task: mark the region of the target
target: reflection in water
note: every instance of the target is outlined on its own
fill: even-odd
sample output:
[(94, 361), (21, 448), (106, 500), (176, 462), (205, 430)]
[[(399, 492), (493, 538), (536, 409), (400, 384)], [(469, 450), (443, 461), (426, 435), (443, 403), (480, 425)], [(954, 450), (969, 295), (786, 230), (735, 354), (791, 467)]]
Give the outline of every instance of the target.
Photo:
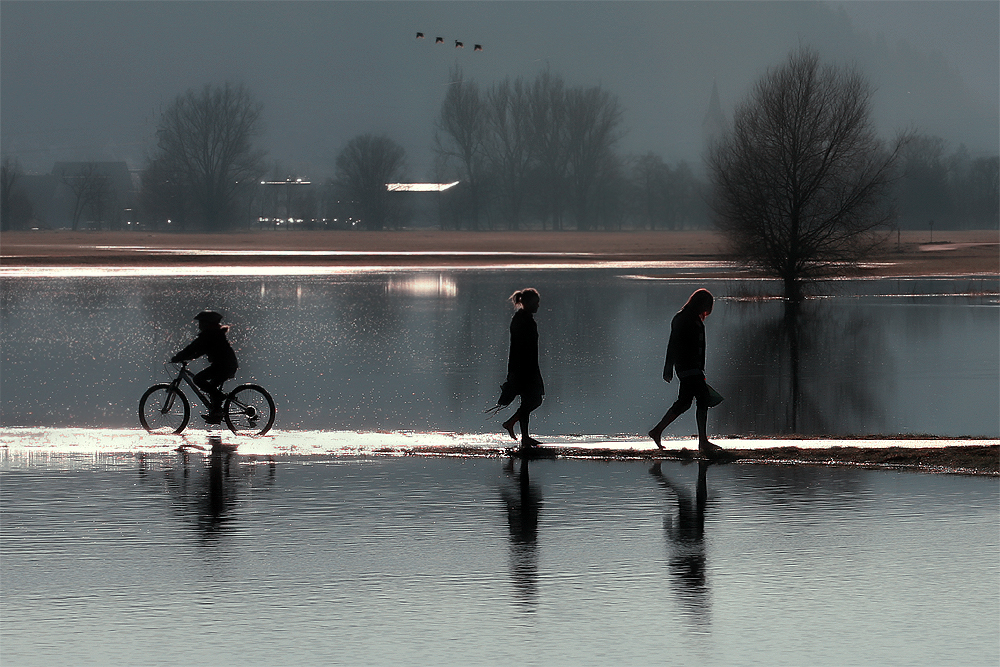
[(510, 566), (516, 600), (533, 610), (537, 600), (538, 588), (538, 552), (537, 537), (538, 521), (542, 498), (541, 493), (537, 486), (530, 483), (528, 459), (522, 459), (519, 470), (515, 472), (514, 461), (512, 457), (503, 467), (508, 481), (501, 489), (501, 496), (506, 506), (510, 541)]
[(741, 319), (733, 349), (737, 349), (723, 392), (729, 398), (728, 413), (738, 433), (778, 435), (794, 434), (830, 436), (881, 432), (886, 422), (885, 398), (889, 392), (887, 366), (891, 360), (883, 329), (860, 311), (823, 309), (817, 301), (803, 304), (784, 303), (781, 314), (769, 314), (772, 303), (760, 305), (769, 311), (762, 319), (753, 304), (737, 303), (735, 307)]
[[(153, 486), (160, 485), (169, 494), (172, 508), (181, 519), (195, 530), (200, 546), (217, 550), (221, 539), (233, 530), (241, 497), (251, 484), (250, 478), (256, 473), (257, 467), (255, 460), (248, 465), (237, 465), (234, 448), (220, 446), (213, 447), (210, 454), (203, 459), (185, 450), (178, 453), (180, 466), (164, 468), (162, 483), (152, 474), (143, 455), (139, 457), (139, 478), (141, 483)], [(271, 458), (265, 484), (271, 487), (275, 480), (275, 461)]]
[(696, 626), (706, 629), (711, 625), (710, 591), (706, 578), (706, 559), (704, 525), (707, 500), (707, 470), (711, 463), (702, 459), (698, 464), (698, 474), (694, 500), (690, 492), (663, 474), (660, 461), (650, 467), (650, 473), (676, 502), (676, 514), (668, 514), (664, 519), (664, 530), (670, 553), (668, 564), (676, 592), (682, 606)]
[(406, 296), (423, 297), (445, 297), (452, 298), (457, 296), (457, 285), (454, 278), (446, 274), (441, 273), (434, 275), (423, 274), (390, 276), (387, 282), (386, 289), (387, 294), (398, 294)]

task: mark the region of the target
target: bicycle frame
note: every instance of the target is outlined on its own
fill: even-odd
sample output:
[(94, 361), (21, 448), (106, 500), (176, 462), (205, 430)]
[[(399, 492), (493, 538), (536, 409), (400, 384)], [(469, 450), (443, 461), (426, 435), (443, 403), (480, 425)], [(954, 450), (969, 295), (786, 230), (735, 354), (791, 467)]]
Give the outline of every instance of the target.
[(185, 361), (183, 362), (169, 362), (172, 363), (177, 363), (181, 365), (178, 375), (174, 380), (170, 382), (171, 388), (179, 392), (181, 383), (184, 380), (198, 398), (202, 405), (207, 409), (211, 406), (211, 401), (196, 384), (194, 381), (194, 374), (186, 368), (189, 362)]

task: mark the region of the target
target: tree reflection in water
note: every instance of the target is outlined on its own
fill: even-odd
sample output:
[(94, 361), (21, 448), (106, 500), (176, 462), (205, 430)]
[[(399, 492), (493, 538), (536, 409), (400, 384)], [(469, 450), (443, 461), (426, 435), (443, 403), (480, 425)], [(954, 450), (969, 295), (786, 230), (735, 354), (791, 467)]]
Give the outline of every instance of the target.
[(720, 411), (721, 426), (740, 434), (837, 436), (853, 433), (880, 433), (886, 422), (885, 398), (889, 389), (885, 366), (891, 359), (880, 323), (854, 309), (828, 307), (818, 300), (802, 303), (738, 302), (730, 310), (742, 323), (730, 329), (737, 338), (729, 342), (728, 367), (720, 381), (720, 390), (727, 398), (724, 411)]

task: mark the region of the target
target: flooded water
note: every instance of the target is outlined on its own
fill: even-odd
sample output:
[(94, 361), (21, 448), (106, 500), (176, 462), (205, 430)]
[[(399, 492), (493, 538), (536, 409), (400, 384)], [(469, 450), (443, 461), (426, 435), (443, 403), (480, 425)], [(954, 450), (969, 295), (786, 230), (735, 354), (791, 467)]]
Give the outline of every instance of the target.
[[(169, 378), (162, 364), (197, 333), (190, 318), (205, 307), (223, 311), (242, 366), (238, 379), (263, 383), (278, 400), (277, 430), (496, 433), (499, 423), (482, 414), (495, 400), (505, 375), (510, 309), (504, 298), (516, 289), (533, 284), (543, 296), (537, 317), (546, 397), (533, 422), (540, 436), (644, 434), (676, 397), (676, 383), (667, 386), (660, 377), (670, 318), (695, 287), (708, 286), (719, 298), (708, 325), (708, 380), (727, 400), (710, 414), (710, 431), (721, 436), (930, 434), (940, 436), (1000, 437), (1000, 311), (997, 279), (848, 281), (827, 285), (831, 297), (812, 300), (790, 314), (780, 302), (753, 298), (769, 288), (764, 282), (659, 280), (661, 269), (619, 270), (496, 270), (371, 272), (316, 275), (223, 276), (7, 277), (0, 279), (1, 427), (137, 428), (136, 403), (147, 386)], [(696, 430), (692, 413), (676, 421), (667, 436), (688, 436)]]
[[(385, 455), (448, 446), (494, 448), (504, 440), (482, 411), (493, 404), (506, 369), (510, 292), (530, 284), (541, 290), (540, 349), (548, 396), (533, 422), (541, 439), (557, 444), (636, 447), (677, 392), (659, 379), (670, 318), (695, 287), (706, 286), (720, 298), (708, 322), (708, 380), (727, 397), (710, 415), (711, 433), (753, 439), (799, 433), (832, 438), (895, 433), (1000, 438), (1000, 314), (996, 279), (844, 282), (794, 313), (761, 295), (763, 282), (661, 280), (656, 271), (614, 270), (420, 271), (246, 275), (4, 277), (0, 282), (0, 618), (0, 662), (5, 665), (396, 665), (495, 664), (996, 665), (1000, 657), (1000, 551), (996, 479), (812, 467), (549, 460), (522, 466), (501, 458)], [(231, 459), (172, 452), (179, 443), (205, 445), (205, 427), (194, 424), (183, 436), (149, 436), (138, 428), (136, 406), (145, 387), (168, 378), (162, 363), (196, 334), (190, 318), (205, 307), (223, 311), (242, 365), (238, 380), (261, 382), (279, 403), (275, 430), (263, 439), (243, 438)], [(685, 439), (696, 429), (686, 414), (666, 436)]]
[(498, 665), (704, 664), (709, 665), (996, 665), (1000, 657), (1000, 538), (997, 531), (998, 486), (995, 479), (807, 467), (749, 466), (627, 462), (537, 461), (527, 469), (500, 459), (420, 457), (282, 457), (271, 463), (168, 455), (95, 457), (66, 455), (29, 459), (3, 453), (0, 495), (3, 582), (1, 659), (4, 665)]

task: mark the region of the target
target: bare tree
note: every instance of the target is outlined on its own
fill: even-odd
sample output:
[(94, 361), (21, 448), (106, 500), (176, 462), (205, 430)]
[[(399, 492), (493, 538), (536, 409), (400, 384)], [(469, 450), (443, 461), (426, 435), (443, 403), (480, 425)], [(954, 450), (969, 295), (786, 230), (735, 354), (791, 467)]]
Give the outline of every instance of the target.
[(544, 69), (535, 79), (530, 90), (530, 120), (532, 131), (532, 141), (537, 169), (538, 198), (542, 212), (544, 229), (546, 219), (551, 219), (552, 229), (562, 229), (565, 204), (563, 193), (567, 176), (566, 115), (565, 87), (561, 77)]
[(192, 89), (177, 97), (171, 106), (162, 114), (157, 131), (159, 153), (153, 160), (162, 161), (160, 169), (179, 178), (185, 195), (191, 203), (192, 213), (210, 230), (226, 229), (233, 224), (239, 211), (238, 200), (264, 173), (263, 160), (264, 152), (254, 148), (252, 141), (261, 133), (260, 118), (263, 106), (254, 100), (247, 88), (241, 84), (226, 83), (220, 86), (205, 85), (199, 92)]
[(522, 78), (518, 78), (512, 82), (508, 79), (492, 87), (487, 94), (485, 103), (488, 121), (486, 139), (486, 154), (490, 173), (493, 179), (496, 200), (500, 213), (510, 229), (519, 229), (526, 203), (529, 171), (532, 163), (531, 134), (528, 91)]
[(32, 207), (30, 201), (17, 184), (22, 174), (20, 166), (17, 161), (5, 155), (0, 168), (0, 208), (0, 230), (6, 231), (20, 227), (32, 217)]
[(398, 223), (401, 213), (398, 203), (398, 196), (387, 191), (387, 184), (401, 180), (405, 165), (405, 151), (401, 146), (388, 137), (365, 134), (353, 138), (336, 158), (336, 181), (342, 196), (354, 204), (361, 222), (367, 229), (380, 230), (387, 226), (394, 226)]
[(574, 88), (567, 91), (565, 96), (566, 114), (566, 156), (569, 188), (578, 229), (590, 229), (593, 223), (591, 212), (602, 175), (608, 174), (616, 158), (613, 150), (614, 146), (621, 137), (622, 110), (616, 96), (596, 86), (588, 88)]
[(450, 83), (436, 124), (435, 143), (439, 158), (443, 160), (457, 160), (459, 167), (460, 178), (464, 181), (463, 190), (468, 193), (469, 205), (470, 227), (477, 230), (482, 212), (484, 181), (484, 144), (486, 137), (487, 117), (484, 103), (478, 85), (473, 81), (464, 79), (461, 68), (457, 67), (450, 72)]
[(107, 210), (112, 187), (110, 180), (95, 162), (87, 162), (74, 171), (62, 170), (61, 175), (61, 180), (69, 189), (72, 194), (71, 211), (71, 220), (72, 230), (77, 230), (84, 213), (90, 213), (90, 220), (100, 228), (103, 217)]
[(898, 185), (898, 211), (902, 227), (926, 228), (929, 220), (934, 220), (943, 228), (952, 222), (953, 207), (948, 186), (948, 170), (944, 155), (944, 140), (938, 136), (914, 135), (900, 153), (900, 177)]
[(852, 69), (821, 64), (817, 52), (804, 48), (791, 53), (786, 64), (768, 72), (735, 111), (732, 129), (710, 150), (708, 161), (715, 191), (714, 202), (718, 225), (727, 234), (737, 254), (783, 281), (785, 298), (794, 301), (801, 300), (803, 281), (839, 266), (858, 262), (881, 241), (874, 229), (891, 222), (893, 215), (888, 197), (894, 178), (894, 167), (905, 138), (901, 136), (888, 149), (877, 137), (870, 117), (873, 88), (861, 74)]

